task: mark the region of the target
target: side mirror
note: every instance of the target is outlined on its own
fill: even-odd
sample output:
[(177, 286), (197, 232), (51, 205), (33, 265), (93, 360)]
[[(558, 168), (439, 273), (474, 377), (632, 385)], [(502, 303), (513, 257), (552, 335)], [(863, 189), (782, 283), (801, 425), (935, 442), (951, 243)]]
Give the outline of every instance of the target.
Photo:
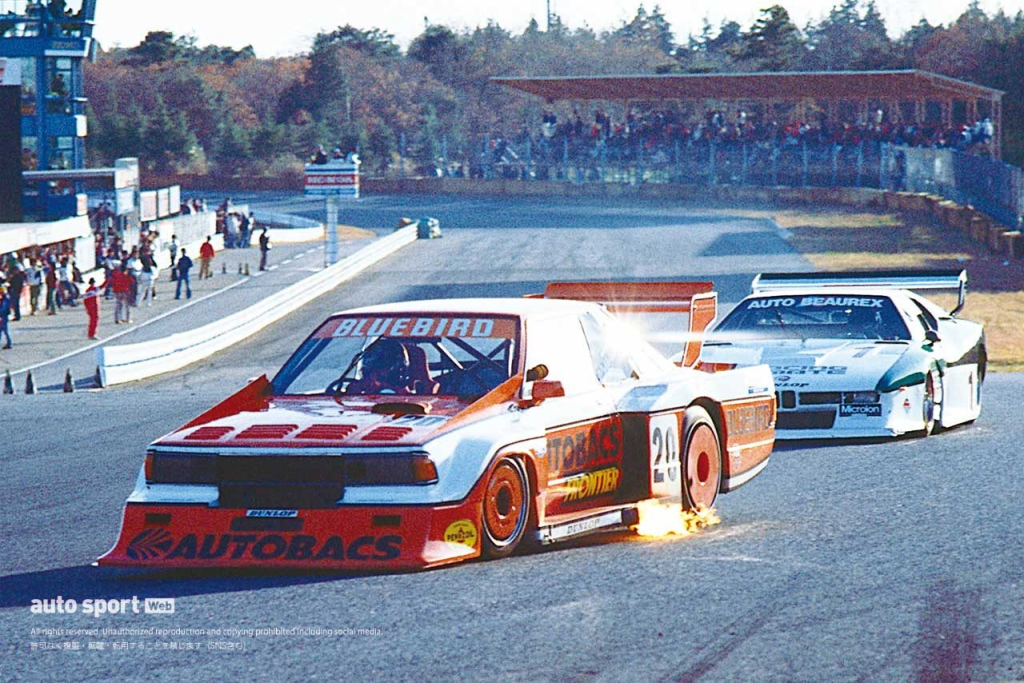
[(933, 344), (937, 343), (941, 341), (940, 337), (937, 331), (929, 329), (925, 334), (925, 338), (929, 343)]
[(565, 397), (565, 392), (562, 383), (556, 380), (538, 380), (533, 383), (531, 396), (533, 401), (542, 401), (550, 398)]
[(549, 370), (547, 366), (543, 364), (540, 364), (528, 370), (526, 374), (526, 381), (532, 382), (543, 380), (548, 376)]

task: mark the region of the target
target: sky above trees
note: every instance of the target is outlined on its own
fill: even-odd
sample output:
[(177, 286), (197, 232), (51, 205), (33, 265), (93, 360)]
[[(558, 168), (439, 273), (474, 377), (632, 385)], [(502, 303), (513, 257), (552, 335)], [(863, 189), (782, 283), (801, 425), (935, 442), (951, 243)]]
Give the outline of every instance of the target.
[[(139, 0), (99, 0), (96, 35), (105, 47), (137, 45), (150, 30), (166, 30), (178, 35), (195, 35), (199, 43), (229, 46), (238, 49), (251, 44), (259, 57), (282, 56), (308, 52), (315, 34), (348, 24), (367, 28), (378, 27), (394, 35), (399, 46), (406, 47), (424, 30), (424, 16), (433, 24), (446, 25), (458, 31), (486, 25), (490, 19), (513, 33), (521, 33), (533, 18), (544, 27), (546, 0), (477, 0), (468, 3), (449, 0), (381, 0), (366, 2), (327, 0), (290, 0), (285, 3), (254, 3), (249, 0), (177, 0), (172, 3), (153, 3), (154, 11), (139, 12)], [(645, 3), (648, 10), (659, 4), (679, 43), (684, 42), (689, 34), (699, 34), (705, 20), (717, 27), (728, 18), (747, 29), (770, 3), (759, 0), (666, 0)], [(586, 26), (598, 33), (616, 29), (635, 15), (638, 3), (618, 0), (551, 0), (552, 9), (571, 30)], [(950, 23), (963, 12), (965, 0), (877, 0), (878, 9), (892, 37), (900, 35), (924, 18), (933, 25)], [(801, 28), (826, 18), (833, 3), (816, 0), (794, 0), (784, 3), (794, 23)], [(1001, 9), (1011, 16), (1024, 8), (1024, 0), (983, 0), (978, 4), (991, 15)]]

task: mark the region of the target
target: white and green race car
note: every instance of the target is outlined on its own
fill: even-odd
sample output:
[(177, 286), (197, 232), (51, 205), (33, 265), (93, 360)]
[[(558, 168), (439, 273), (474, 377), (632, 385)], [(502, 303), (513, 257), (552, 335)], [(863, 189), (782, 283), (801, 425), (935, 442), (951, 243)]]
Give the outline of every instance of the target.
[[(705, 368), (718, 369), (760, 364), (771, 366), (778, 402), (777, 438), (784, 439), (893, 436), (910, 433), (930, 434), (938, 427), (949, 427), (978, 419), (981, 409), (981, 390), (986, 371), (987, 355), (982, 325), (955, 317), (965, 302), (967, 271), (885, 271), (873, 272), (759, 274), (752, 283), (752, 294), (739, 303), (711, 332), (700, 355)], [(911, 290), (953, 289), (959, 291), (959, 304), (950, 313)]]

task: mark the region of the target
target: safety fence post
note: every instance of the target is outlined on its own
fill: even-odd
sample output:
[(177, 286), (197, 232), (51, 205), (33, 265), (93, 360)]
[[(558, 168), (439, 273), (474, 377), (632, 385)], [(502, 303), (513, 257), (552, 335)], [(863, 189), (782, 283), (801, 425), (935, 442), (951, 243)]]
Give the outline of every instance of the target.
[(562, 180), (569, 180), (569, 138), (563, 136), (562, 141)]
[(442, 165), (441, 172), (441, 177), (448, 177), (448, 171), (447, 136), (443, 134), (441, 144), (441, 157)]
[(404, 131), (400, 133), (399, 148), (399, 155), (400, 159), (399, 166), (399, 170), (400, 178), (405, 178), (405, 150), (406, 142)]
[(838, 150), (839, 148), (837, 144), (833, 143), (831, 147), (831, 186), (834, 187), (838, 186)]
[(864, 156), (863, 153), (864, 142), (862, 138), (858, 143), (857, 165), (856, 182), (856, 187), (862, 187), (862, 177)]
[(802, 139), (802, 187), (806, 188), (808, 185), (809, 163), (807, 145), (806, 139)]
[(748, 150), (745, 140), (741, 145), (742, 155), (740, 185), (747, 185), (748, 156)]
[(772, 145), (771, 159), (772, 187), (778, 187), (778, 165), (779, 147), (774, 141)]
[(532, 139), (528, 138), (526, 144), (526, 162), (525, 181), (534, 178), (532, 155)]
[(715, 175), (716, 153), (716, 149), (714, 140), (711, 140), (709, 144), (709, 161), (708, 165), (709, 171), (709, 185), (714, 186), (716, 180)]
[(673, 159), (674, 167), (674, 181), (678, 183), (682, 181), (682, 171), (680, 165), (680, 144), (678, 138), (674, 142), (674, 155)]
[(888, 145), (883, 142), (879, 142), (879, 166), (878, 175), (879, 189), (887, 189), (888, 185), (887, 170)]

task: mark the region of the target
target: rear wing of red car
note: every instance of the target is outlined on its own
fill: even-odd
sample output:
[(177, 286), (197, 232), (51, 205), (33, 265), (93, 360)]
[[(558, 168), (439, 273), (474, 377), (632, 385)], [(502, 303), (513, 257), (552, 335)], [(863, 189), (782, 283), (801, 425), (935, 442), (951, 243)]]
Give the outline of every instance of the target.
[(688, 315), (688, 325), (685, 343), (680, 365), (693, 368), (699, 357), (703, 341), (703, 333), (715, 320), (717, 313), (717, 295), (711, 282), (551, 282), (547, 286), (542, 297), (548, 299), (566, 299), (602, 303), (611, 313), (684, 313)]
[(937, 270), (909, 269), (901, 270), (790, 273), (762, 273), (756, 276), (751, 284), (752, 292), (756, 294), (765, 292), (792, 289), (835, 287), (866, 287), (882, 289), (926, 290), (958, 290), (958, 305), (949, 315), (955, 316), (963, 309), (966, 296), (967, 274), (966, 270)]

